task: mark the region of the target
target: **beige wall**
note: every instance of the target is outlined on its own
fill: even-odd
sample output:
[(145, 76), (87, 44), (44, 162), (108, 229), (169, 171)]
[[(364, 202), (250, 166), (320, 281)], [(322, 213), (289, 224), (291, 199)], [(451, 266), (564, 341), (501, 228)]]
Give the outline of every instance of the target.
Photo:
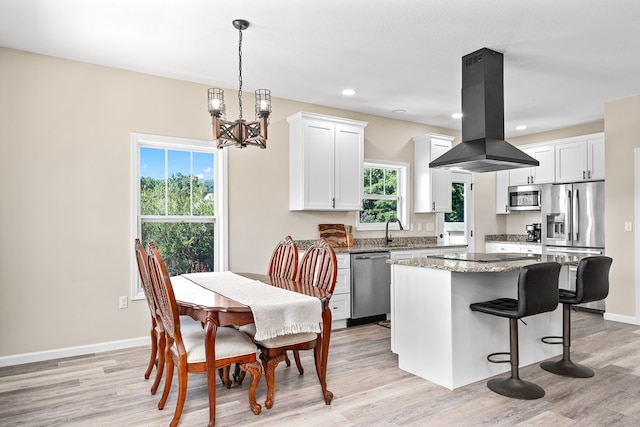
[[(0, 213), (0, 357), (144, 337), (148, 334), (149, 317), (145, 301), (131, 301), (128, 309), (118, 309), (118, 295), (130, 295), (131, 270), (136, 267), (131, 255), (130, 132), (211, 140), (210, 118), (206, 110), (206, 86), (0, 48), (0, 186), (2, 197)], [(317, 223), (355, 223), (355, 213), (290, 212), (288, 208), (288, 128), (285, 117), (301, 110), (367, 121), (364, 157), (413, 163), (410, 137), (431, 132), (453, 135), (458, 142), (460, 132), (274, 98), (268, 149), (229, 149), (230, 267), (234, 271), (264, 272), (274, 244), (288, 233), (299, 239), (317, 239)], [(624, 130), (632, 124), (631, 113), (638, 110), (637, 104), (609, 103), (606, 113), (628, 118), (611, 137), (607, 134), (607, 171), (614, 171), (607, 188), (608, 214), (619, 208), (614, 224), (607, 223), (607, 248), (613, 251), (609, 232), (619, 225), (618, 216), (632, 219), (629, 205), (620, 192), (610, 191), (610, 183), (632, 184), (632, 168), (617, 168), (617, 162), (629, 163), (634, 143)], [(492, 174), (475, 174), (476, 222), (476, 248), (482, 250), (485, 235), (506, 231), (507, 219), (495, 215), (495, 179)], [(634, 315), (631, 299), (633, 272), (629, 262), (616, 259), (610, 307), (620, 313)], [(413, 214), (412, 221), (433, 222), (433, 214)], [(236, 116), (238, 107), (228, 102), (228, 116)], [(355, 236), (383, 236), (379, 231)], [(624, 153), (610, 153), (623, 146)], [(621, 251), (630, 253), (626, 243)]]
[[(620, 315), (633, 316), (639, 321), (636, 311), (637, 296), (636, 291), (635, 263), (640, 262), (639, 256), (634, 250), (634, 233), (624, 231), (624, 221), (634, 221), (634, 150), (640, 147), (640, 123), (637, 116), (640, 111), (640, 95), (610, 102), (605, 104), (606, 190), (605, 202), (606, 216), (606, 252), (614, 259), (611, 269), (610, 283), (611, 287), (610, 295), (607, 300), (607, 310)], [(633, 228), (637, 234), (640, 224), (636, 223)]]
[[(0, 217), (0, 357), (148, 336), (149, 314), (145, 301), (131, 301), (128, 309), (118, 309), (119, 295), (130, 295), (131, 270), (136, 267), (131, 255), (130, 132), (199, 139), (211, 139), (210, 118), (206, 109), (206, 86), (126, 71), (0, 48), (0, 185), (2, 197)], [(229, 149), (230, 269), (237, 271), (264, 273), (274, 245), (288, 233), (298, 239), (318, 238), (317, 223), (355, 223), (355, 213), (289, 212), (288, 207), (288, 127), (285, 117), (302, 110), (367, 121), (365, 156), (412, 163), (413, 152), (410, 137), (431, 132), (458, 136), (458, 132), (274, 98), (268, 149)], [(232, 100), (227, 107), (230, 118), (238, 113)], [(419, 215), (424, 223), (434, 215)]]

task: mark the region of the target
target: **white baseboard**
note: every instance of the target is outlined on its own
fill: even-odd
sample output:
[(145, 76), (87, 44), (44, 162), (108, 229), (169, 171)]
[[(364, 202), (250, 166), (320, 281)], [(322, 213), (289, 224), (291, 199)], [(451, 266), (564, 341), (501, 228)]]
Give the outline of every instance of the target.
[(150, 337), (143, 337), (95, 344), (83, 346), (73, 347), (51, 350), (0, 357), (0, 367), (10, 366), (22, 364), (83, 355), (147, 345), (150, 345)]
[(343, 320), (336, 320), (332, 321), (332, 327), (331, 329), (333, 330), (347, 328), (346, 319), (341, 319)]
[(628, 316), (620, 315), (608, 312), (605, 312), (603, 316), (604, 319), (607, 320), (636, 325), (640, 325), (640, 322), (637, 317)]

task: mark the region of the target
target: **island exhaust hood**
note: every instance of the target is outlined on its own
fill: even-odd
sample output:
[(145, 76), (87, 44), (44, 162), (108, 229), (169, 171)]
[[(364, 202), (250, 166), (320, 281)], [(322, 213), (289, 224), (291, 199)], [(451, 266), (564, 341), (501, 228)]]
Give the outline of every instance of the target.
[(525, 167), (538, 166), (538, 161), (504, 140), (504, 100), (503, 77), (503, 54), (484, 48), (462, 57), (462, 141), (444, 154), (431, 162), (428, 167), (478, 172), (487, 172)]

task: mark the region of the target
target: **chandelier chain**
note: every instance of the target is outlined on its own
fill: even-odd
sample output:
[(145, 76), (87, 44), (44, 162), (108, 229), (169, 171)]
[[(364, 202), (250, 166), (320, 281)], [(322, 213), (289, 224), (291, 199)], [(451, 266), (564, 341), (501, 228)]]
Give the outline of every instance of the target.
[(239, 33), (239, 88), (238, 92), (239, 108), (239, 118), (241, 122), (243, 116), (242, 101), (242, 88), (243, 84), (242, 71), (242, 31), (240, 28)]

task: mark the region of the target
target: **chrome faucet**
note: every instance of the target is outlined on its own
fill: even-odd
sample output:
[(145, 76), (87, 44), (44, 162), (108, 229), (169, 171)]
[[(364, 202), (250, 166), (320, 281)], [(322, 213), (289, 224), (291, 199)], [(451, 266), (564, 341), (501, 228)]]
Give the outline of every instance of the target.
[(389, 236), (389, 232), (388, 228), (389, 226), (389, 222), (398, 222), (400, 230), (404, 230), (403, 226), (398, 218), (392, 218), (394, 219), (390, 219), (386, 222), (385, 231), (385, 237), (384, 242), (386, 247), (387, 246), (392, 242), (392, 238)]

